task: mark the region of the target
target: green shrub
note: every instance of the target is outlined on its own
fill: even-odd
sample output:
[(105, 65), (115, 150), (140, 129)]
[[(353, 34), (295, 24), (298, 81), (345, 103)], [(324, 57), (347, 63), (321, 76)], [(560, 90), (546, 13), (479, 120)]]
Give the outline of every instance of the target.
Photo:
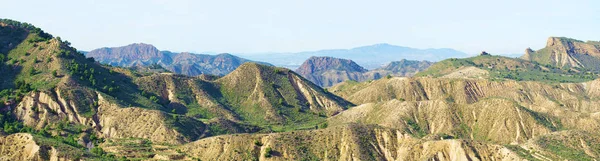
[(255, 140), (254, 143), (256, 146), (262, 146), (263, 145), (261, 141), (257, 140)]
[(272, 157), (272, 154), (273, 152), (271, 147), (267, 147), (265, 150), (265, 152), (264, 156), (268, 158)]

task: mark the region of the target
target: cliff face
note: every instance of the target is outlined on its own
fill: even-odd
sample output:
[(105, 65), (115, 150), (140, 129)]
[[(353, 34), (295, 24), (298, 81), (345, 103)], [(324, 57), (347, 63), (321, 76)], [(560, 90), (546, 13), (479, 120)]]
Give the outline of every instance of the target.
[(526, 51), (525, 55), (521, 57), (522, 59), (539, 62), (543, 64), (547, 64), (556, 66), (561, 67), (576, 67), (594, 70), (600, 70), (600, 65), (597, 64), (600, 62), (600, 42), (592, 41), (585, 42), (578, 40), (568, 38), (560, 37), (550, 37), (547, 41), (545, 48), (536, 51), (528, 50)]
[(25, 133), (18, 133), (7, 136), (0, 136), (0, 160), (66, 160), (74, 160), (86, 158), (81, 155), (84, 153), (81, 149), (76, 149), (67, 147), (59, 143), (59, 144), (52, 145), (47, 142), (42, 141), (41, 138)]

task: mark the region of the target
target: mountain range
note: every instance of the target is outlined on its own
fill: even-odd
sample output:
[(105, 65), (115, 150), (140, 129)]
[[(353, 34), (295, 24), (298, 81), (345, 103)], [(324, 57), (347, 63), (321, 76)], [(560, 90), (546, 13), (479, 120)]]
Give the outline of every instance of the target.
[[(214, 55), (187, 53), (189, 52), (175, 53), (168, 51), (161, 51), (152, 45), (141, 43), (136, 43), (125, 46), (109, 48), (108, 47), (96, 49), (88, 52), (82, 51), (86, 56), (94, 59), (104, 64), (123, 67), (134, 67), (138, 69), (155, 64), (160, 66), (174, 73), (192, 76), (196, 76), (201, 74), (223, 76), (229, 73), (242, 64), (246, 62), (254, 62), (254, 61), (238, 57), (227, 53)], [(349, 80), (358, 81), (375, 80), (387, 75), (398, 76), (412, 76), (417, 72), (425, 69), (433, 63), (426, 61), (412, 61), (404, 59), (397, 61), (389, 62), (386, 66), (377, 68), (369, 71), (351, 60), (329, 57), (318, 57), (312, 56), (307, 59), (296, 71), (306, 78), (320, 86), (331, 86), (337, 83)], [(354, 52), (364, 51), (383, 56), (387, 53), (398, 51), (414, 51), (410, 48), (396, 47), (386, 44), (382, 44), (372, 49), (368, 47), (356, 48)], [(301, 56), (304, 54), (292, 54), (296, 56)], [(266, 63), (261, 63), (264, 64), (271, 65)]]
[(140, 43), (136, 43), (125, 46), (108, 48), (106, 47), (97, 49), (84, 53), (88, 57), (92, 57), (102, 63), (111, 65), (124, 67), (147, 66), (154, 64), (158, 64), (175, 73), (196, 76), (201, 74), (218, 75), (222, 76), (229, 73), (245, 62), (253, 62), (230, 54), (225, 53), (216, 55), (199, 54), (187, 53), (189, 52), (176, 53), (168, 51), (161, 51), (149, 44)]
[[(569, 65), (557, 66), (563, 64), (496, 56), (484, 52), (478, 56), (466, 58), (452, 58), (440, 61), (410, 77), (388, 77), (365, 82), (345, 81), (325, 89), (303, 77), (304, 74), (325, 73), (333, 69), (350, 73), (365, 73), (372, 72), (349, 60), (327, 57), (312, 57), (298, 71), (246, 61), (224, 76), (199, 75), (194, 77), (166, 72), (155, 64), (148, 67), (152, 72), (140, 72), (136, 69), (107, 65), (85, 56), (69, 43), (30, 24), (0, 18), (0, 122), (0, 160), (544, 160), (594, 160), (600, 157), (600, 83), (595, 69), (584, 66)], [(429, 63), (401, 61), (382, 68), (400, 73), (421, 67)], [(554, 55), (584, 55), (588, 45), (574, 45), (568, 50), (553, 50)], [(563, 43), (552, 43), (555, 49), (565, 48), (579, 41), (567, 40)], [(172, 57), (145, 57), (152, 64), (167, 61)], [(560, 61), (554, 57), (541, 56), (542, 60)], [(393, 66), (407, 66), (406, 71)], [(544, 52), (529, 52), (530, 56)], [(133, 64), (145, 64), (142, 60)]]
[(273, 64), (273, 65), (286, 67), (292, 69), (299, 67), (304, 61), (312, 56), (326, 56), (353, 60), (358, 64), (368, 69), (374, 69), (379, 68), (393, 61), (400, 61), (403, 59), (424, 61), (438, 61), (450, 58), (462, 58), (470, 56), (463, 52), (448, 48), (434, 49), (419, 49), (382, 43), (383, 44), (378, 44), (347, 49), (336, 49), (312, 51), (292, 53), (265, 53), (245, 54), (243, 53), (237, 54), (248, 59), (266, 62)]
[(328, 87), (344, 81), (356, 81), (360, 82), (370, 80), (375, 80), (387, 76), (412, 76), (418, 72), (424, 70), (429, 67), (432, 63), (427, 61), (413, 61), (407, 60), (395, 61), (390, 63), (383, 67), (372, 70), (368, 70), (359, 65), (352, 60), (329, 57), (319, 57), (313, 56), (306, 60), (296, 71), (298, 73), (307, 79), (318, 85), (325, 87)]

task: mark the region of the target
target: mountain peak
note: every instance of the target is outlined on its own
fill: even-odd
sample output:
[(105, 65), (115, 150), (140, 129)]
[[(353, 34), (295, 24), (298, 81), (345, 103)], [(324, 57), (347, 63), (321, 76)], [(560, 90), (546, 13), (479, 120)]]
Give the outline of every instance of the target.
[(366, 69), (357, 64), (353, 61), (348, 59), (344, 59), (331, 57), (322, 57), (312, 56), (303, 63), (296, 71), (299, 74), (318, 85), (323, 86), (329, 86), (339, 82), (343, 78), (335, 78), (335, 80), (330, 80), (326, 77), (321, 76), (327, 73), (347, 73), (345, 75), (361, 75), (367, 71)]
[(348, 59), (344, 59), (331, 57), (326, 57), (328, 56), (322, 57), (312, 56), (301, 65), (298, 69), (298, 73), (304, 73), (311, 72), (309, 73), (318, 72), (322, 72), (335, 69), (336, 70), (341, 70), (355, 72), (366, 72), (367, 70), (354, 62), (354, 61)]
[(394, 46), (396, 45), (392, 45), (387, 43), (379, 43), (371, 45), (373, 47), (383, 47)]
[(376, 44), (364, 46), (353, 48), (354, 49), (364, 50), (369, 49), (371, 50), (378, 49), (378, 50), (385, 49), (383, 50), (388, 49), (405, 48), (407, 48), (408, 47), (398, 46), (386, 43), (378, 43)]
[(159, 51), (155, 46), (151, 44), (141, 43), (132, 43), (134, 44), (130, 44), (126, 46), (123, 47), (128, 48), (135, 48), (139, 50), (146, 50)]

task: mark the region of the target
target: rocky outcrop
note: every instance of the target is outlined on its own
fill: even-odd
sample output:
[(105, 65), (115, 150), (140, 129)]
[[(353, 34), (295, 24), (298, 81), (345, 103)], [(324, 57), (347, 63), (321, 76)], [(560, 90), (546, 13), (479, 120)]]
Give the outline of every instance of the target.
[[(77, 156), (68, 156), (66, 151), (61, 151), (53, 146), (41, 144), (37, 142), (35, 138), (31, 134), (21, 133), (17, 133), (4, 137), (0, 137), (0, 160), (4, 161), (17, 160), (57, 160), (75, 160), (82, 157), (81, 155)], [(75, 150), (70, 153), (75, 153), (76, 150), (77, 149), (68, 149), (70, 150)]]
[(552, 65), (560, 67), (573, 67), (584, 68), (594, 70), (600, 70), (600, 65), (597, 63), (600, 62), (600, 42), (594, 41), (583, 42), (583, 41), (568, 38), (560, 37), (550, 37), (547, 41), (545, 48), (535, 51), (528, 49), (525, 54), (520, 58), (527, 60), (539, 62), (539, 63)]
[[(55, 89), (57, 90), (46, 92), (33, 92), (23, 98), (23, 100), (18, 104), (14, 110), (16, 117), (26, 125), (37, 129), (41, 129), (51, 124), (66, 120), (73, 123), (87, 125), (97, 128), (98, 122), (89, 116), (83, 116), (83, 111), (78, 111), (83, 108), (89, 110), (95, 110), (93, 109), (89, 109), (89, 106), (80, 107), (83, 105), (78, 105), (74, 100), (65, 98), (62, 94), (61, 89)], [(96, 99), (93, 96), (89, 99)]]

